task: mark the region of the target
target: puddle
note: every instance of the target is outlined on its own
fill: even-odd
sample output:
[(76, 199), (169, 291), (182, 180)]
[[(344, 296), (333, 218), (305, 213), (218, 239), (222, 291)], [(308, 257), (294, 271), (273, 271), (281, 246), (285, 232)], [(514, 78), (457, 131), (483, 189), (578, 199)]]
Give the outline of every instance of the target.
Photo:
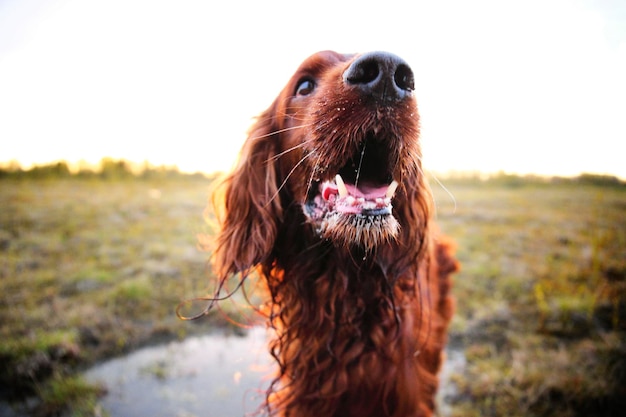
[[(84, 374), (88, 381), (101, 383), (108, 388), (108, 394), (100, 400), (100, 406), (111, 417), (240, 417), (254, 413), (262, 402), (269, 382), (268, 376), (272, 374), (273, 361), (267, 352), (266, 329), (254, 327), (243, 336), (219, 334), (188, 338), (182, 341), (141, 349), (121, 358), (110, 360), (94, 367)], [(447, 351), (447, 359), (441, 374), (441, 388), (438, 398), (441, 416), (449, 415), (450, 411), (445, 399), (455, 396), (454, 386), (450, 382), (451, 375), (462, 370), (465, 365), (465, 356), (461, 350)]]
[(438, 415), (442, 417), (450, 416), (452, 413), (452, 408), (450, 402), (456, 398), (459, 394), (457, 386), (452, 381), (453, 375), (462, 373), (467, 365), (466, 357), (463, 349), (459, 346), (451, 347), (446, 348), (446, 359), (442, 367), (440, 374), (440, 382), (436, 400), (438, 405)]
[(241, 416), (256, 411), (263, 400), (265, 390), (269, 383), (272, 366), (267, 350), (266, 331), (262, 328), (253, 328), (243, 336), (219, 334), (188, 338), (182, 341), (159, 346), (143, 348), (121, 358), (113, 359), (92, 368), (83, 375), (89, 381), (102, 383), (109, 393), (100, 400), (101, 407), (112, 417), (190, 417), (194, 416), (213, 417), (228, 417)]

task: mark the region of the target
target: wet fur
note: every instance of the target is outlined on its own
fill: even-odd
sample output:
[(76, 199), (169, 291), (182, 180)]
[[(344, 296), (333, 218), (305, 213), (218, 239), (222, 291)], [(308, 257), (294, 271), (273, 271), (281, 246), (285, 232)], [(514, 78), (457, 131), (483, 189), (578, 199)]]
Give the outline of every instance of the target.
[[(356, 56), (322, 51), (304, 62), (269, 108), (259, 116), (243, 147), (238, 165), (225, 182), (217, 203), (222, 222), (214, 259), (215, 270), (221, 280), (240, 272), (245, 279), (254, 270), (267, 287), (269, 298), (266, 315), (277, 336), (270, 344), (270, 350), (277, 362), (279, 371), (268, 392), (265, 411), (271, 415), (302, 417), (430, 416), (435, 408), (434, 399), (448, 324), (453, 312), (449, 275), (458, 268), (452, 256), (453, 244), (439, 235), (432, 221), (432, 197), (421, 167), (421, 151), (419, 141), (419, 119), (416, 102), (412, 99), (393, 107), (379, 107), (345, 87), (341, 75)], [(351, 244), (353, 237), (345, 236), (346, 225), (316, 228), (307, 221), (301, 207), (316, 180), (332, 176), (358, 152), (366, 134), (373, 131), (384, 132), (386, 164), (400, 184), (393, 202), (393, 215), (399, 225), (395, 236), (374, 236), (359, 245)], [(297, 82), (307, 75), (315, 78), (318, 88), (313, 96), (294, 99)]]

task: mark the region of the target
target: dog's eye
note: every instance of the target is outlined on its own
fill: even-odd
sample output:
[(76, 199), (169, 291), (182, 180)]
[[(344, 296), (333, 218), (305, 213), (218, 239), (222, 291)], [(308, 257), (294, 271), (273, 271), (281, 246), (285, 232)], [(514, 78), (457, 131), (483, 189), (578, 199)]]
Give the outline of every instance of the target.
[(313, 80), (309, 79), (302, 79), (297, 86), (295, 93), (298, 96), (304, 96), (308, 95), (314, 90), (315, 86), (315, 84)]

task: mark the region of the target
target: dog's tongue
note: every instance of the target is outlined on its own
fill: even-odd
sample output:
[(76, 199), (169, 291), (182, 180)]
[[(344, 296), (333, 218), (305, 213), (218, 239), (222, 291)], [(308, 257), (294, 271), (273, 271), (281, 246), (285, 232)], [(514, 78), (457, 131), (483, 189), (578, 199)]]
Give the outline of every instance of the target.
[[(366, 200), (374, 200), (377, 198), (384, 198), (389, 187), (390, 186), (381, 186), (377, 187), (371, 186), (362, 186), (359, 188), (351, 184), (344, 184), (348, 195), (357, 198), (363, 198)], [(330, 199), (330, 195), (340, 195), (336, 184), (329, 182), (323, 184), (322, 189), (322, 194), (324, 199), (326, 200)]]
[(325, 200), (329, 200), (331, 195), (335, 195), (340, 198), (351, 196), (355, 198), (362, 198), (366, 200), (374, 200), (378, 198), (392, 198), (398, 185), (395, 180), (391, 184), (379, 186), (368, 184), (361, 184), (360, 187), (344, 182), (340, 175), (337, 175), (334, 183), (329, 181), (322, 184), (322, 195)]
[(382, 186), (367, 184), (362, 184), (358, 187), (352, 184), (345, 184), (340, 175), (336, 175), (335, 182), (328, 181), (323, 183), (321, 187), (322, 198), (327, 201), (333, 201), (335, 210), (346, 213), (361, 213), (365, 210), (372, 211), (390, 211), (392, 198), (398, 185), (395, 180), (391, 184)]

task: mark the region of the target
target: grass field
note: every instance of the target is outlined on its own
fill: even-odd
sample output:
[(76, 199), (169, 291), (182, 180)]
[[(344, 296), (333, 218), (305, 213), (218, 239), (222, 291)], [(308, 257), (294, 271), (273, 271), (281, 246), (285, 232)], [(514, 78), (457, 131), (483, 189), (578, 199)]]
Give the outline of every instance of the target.
[[(626, 407), (626, 189), (623, 184), (597, 184), (569, 181), (528, 181), (509, 179), (505, 181), (444, 180), (456, 202), (440, 187), (434, 185), (441, 228), (456, 239), (463, 271), (454, 278), (458, 310), (452, 325), (451, 343), (465, 350), (468, 363), (463, 373), (453, 376), (459, 393), (450, 399), (454, 416), (614, 416)], [(211, 279), (206, 264), (209, 254), (197, 250), (197, 235), (214, 233), (203, 218), (210, 182), (207, 178), (113, 179), (67, 177), (60, 179), (0, 179), (0, 393), (4, 399), (31, 397), (29, 411), (48, 417), (69, 409), (70, 415), (95, 416), (94, 403), (100, 389), (81, 381), (78, 371), (103, 358), (121, 354), (145, 344), (206, 331), (227, 322), (216, 315), (198, 322), (182, 322), (173, 314), (178, 302), (205, 294)]]
[(626, 402), (626, 188), (554, 183), (489, 183), (448, 184), (457, 202), (455, 211), (449, 197), (438, 191), (439, 216), (443, 229), (457, 240), (463, 269), (454, 282), (458, 311), (453, 323), (453, 340), (465, 348), (468, 364), (465, 374), (455, 376), (461, 394), (454, 399), (456, 416), (616, 416), (623, 412)]

